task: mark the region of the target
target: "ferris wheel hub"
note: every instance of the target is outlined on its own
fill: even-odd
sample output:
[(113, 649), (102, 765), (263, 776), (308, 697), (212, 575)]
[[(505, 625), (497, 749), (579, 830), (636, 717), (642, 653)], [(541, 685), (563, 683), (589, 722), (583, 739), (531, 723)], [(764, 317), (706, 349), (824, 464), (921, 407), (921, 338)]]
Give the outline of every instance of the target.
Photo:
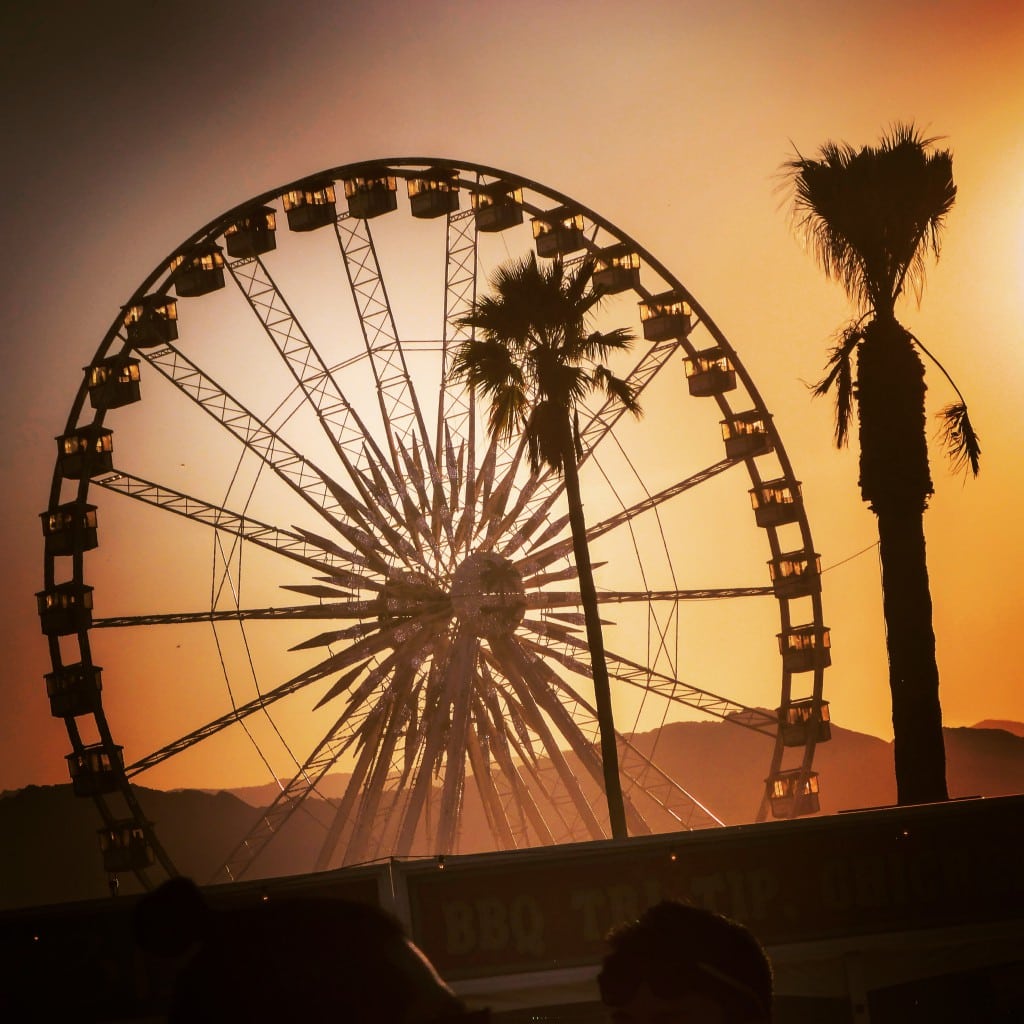
[(463, 626), (479, 637), (506, 636), (511, 634), (523, 619), (526, 607), (525, 590), (520, 573), (508, 559), (494, 552), (479, 551), (471, 554), (459, 565), (453, 574), (450, 595), (453, 612)]

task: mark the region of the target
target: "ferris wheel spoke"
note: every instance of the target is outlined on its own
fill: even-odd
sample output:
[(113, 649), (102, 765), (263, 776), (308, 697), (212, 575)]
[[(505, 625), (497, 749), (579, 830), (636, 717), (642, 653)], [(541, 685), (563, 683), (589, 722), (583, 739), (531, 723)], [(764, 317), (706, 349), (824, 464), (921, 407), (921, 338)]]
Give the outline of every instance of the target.
[(172, 757), (177, 755), (227, 728), (240, 722), (254, 713), (262, 711), (270, 705), (295, 692), (314, 680), (294, 679), (277, 687), (188, 733), (126, 767), (125, 772), (128, 777), (133, 777), (154, 767)]
[[(482, 692), (494, 727), (503, 737), (503, 748), (515, 757), (522, 770), (517, 770), (511, 778), (513, 792), (519, 784), (529, 793), (534, 791), (557, 821), (561, 831), (552, 841), (570, 841), (586, 837), (586, 830), (581, 831), (582, 815), (575, 803), (572, 789), (563, 784), (559, 759), (551, 757), (544, 758), (536, 751), (538, 746), (546, 753), (542, 737), (538, 736), (527, 721), (529, 713), (510, 686), (502, 685), (499, 692), (498, 686), (504, 678), (498, 670), (498, 675), (492, 674), (487, 662), (481, 659), (481, 673), (490, 683)], [(543, 831), (537, 835), (554, 835), (536, 802), (533, 806), (543, 824)], [(503, 704), (499, 704), (497, 692), (503, 693)], [(512, 726), (511, 730), (506, 727), (506, 722)], [(533, 815), (527, 815), (532, 823)], [(502, 764), (503, 772), (508, 769)]]
[[(321, 678), (337, 670), (349, 668), (356, 663), (390, 648), (392, 653), (381, 663), (389, 668), (407, 653), (434, 642), (433, 631), (448, 617), (443, 615), (426, 615), (414, 622), (398, 620), (357, 641), (345, 650), (325, 660), (300, 677), (311, 674)], [(317, 708), (335, 698), (347, 689), (352, 681), (345, 676), (328, 690), (318, 703)], [(362, 696), (369, 683), (364, 683), (356, 694)], [(373, 681), (373, 675), (368, 680)]]
[[(658, 591), (598, 591), (596, 597), (599, 604), (647, 604), (670, 603), (682, 601), (702, 601), (752, 597), (764, 597), (773, 596), (774, 592), (771, 586), (689, 589)], [(558, 591), (536, 590), (526, 593), (525, 599), (527, 611), (579, 607), (583, 604), (579, 591)], [(578, 625), (585, 624), (582, 615), (572, 618), (563, 615), (559, 617)]]
[[(655, 509), (670, 499), (706, 482), (734, 465), (741, 464), (742, 460), (724, 459), (649, 497), (587, 528), (587, 544), (629, 522), (641, 514)], [(516, 566), (523, 575), (537, 570), (570, 554), (573, 549), (572, 536), (548, 543), (550, 538), (558, 535), (553, 527), (543, 535), (544, 539), (538, 539), (531, 554), (517, 561)], [(532, 521), (541, 522), (555, 500), (556, 495), (549, 498), (535, 513)], [(507, 557), (522, 544), (517, 533), (515, 541), (503, 548), (503, 554)], [(567, 526), (568, 516), (556, 521)], [(529, 534), (524, 534), (522, 540), (526, 540)]]
[[(558, 731), (568, 741), (573, 752), (598, 786), (603, 789), (604, 779), (602, 761), (599, 752), (599, 733), (596, 712), (562, 681), (547, 662), (522, 648), (515, 640), (509, 640), (509, 650), (515, 654), (521, 674), (528, 683), (540, 709), (547, 714)], [(631, 834), (648, 834), (650, 828), (629, 797), (623, 793), (627, 818)], [(558, 693), (568, 693), (574, 698), (572, 708), (567, 708), (558, 697)], [(584, 723), (587, 727), (589, 736), (582, 731)]]
[(431, 479), (439, 479), (428, 434), (395, 325), (392, 310), (380, 269), (368, 220), (344, 216), (335, 220), (335, 229), (375, 381), (382, 421), (396, 474), (402, 474), (396, 441), (405, 441), (412, 435), (417, 435), (431, 463)]
[[(484, 529), (479, 544), (479, 550), (491, 550), (507, 523), (505, 512), (514, 487), (525, 445), (521, 439), (511, 460), (495, 474), (498, 478), (482, 502), (479, 519), (480, 525)], [(523, 486), (515, 507), (521, 508), (534, 486), (533, 479), (529, 478)]]
[(537, 703), (520, 659), (516, 657), (513, 644), (509, 640), (502, 638), (492, 640), (492, 649), (499, 662), (502, 672), (511, 685), (519, 700), (527, 719), (529, 726), (540, 738), (546, 753), (555, 766), (561, 782), (571, 795), (573, 803), (582, 820), (584, 827), (593, 839), (604, 838), (605, 831), (598, 821), (574, 773), (568, 764)]
[[(392, 523), (404, 530), (418, 544), (419, 537), (426, 529), (423, 509), (414, 502), (402, 478), (395, 475), (391, 467), (367, 456), (362, 470), (349, 465), (349, 472), (368, 507), (378, 507), (389, 517)], [(393, 500), (392, 490), (403, 510), (398, 509)], [(390, 490), (385, 475), (393, 481)], [(396, 527), (387, 527), (392, 533)]]
[(375, 712), (379, 712), (384, 721), (383, 728), (377, 740), (374, 761), (360, 799), (356, 823), (345, 854), (345, 863), (359, 862), (372, 856), (370, 848), (375, 832), (380, 833), (381, 805), (391, 771), (393, 757), (405, 717), (402, 704), (386, 699), (376, 706)]
[(726, 470), (742, 461), (728, 458), (722, 460), (659, 492), (646, 498), (606, 519), (588, 528), (587, 535), (588, 543), (645, 513), (657, 508), (672, 498), (706, 482)]
[(530, 631), (534, 636), (567, 643), (577, 638), (580, 628), (574, 624), (566, 624), (554, 621), (550, 618), (541, 620), (524, 618), (521, 624), (523, 628)]
[[(627, 812), (631, 817), (630, 829), (633, 834), (645, 833), (651, 830), (633, 803), (632, 796), (634, 792), (652, 800), (684, 828), (719, 826), (725, 824), (704, 805), (658, 767), (651, 758), (639, 751), (629, 739), (617, 730), (616, 735), (619, 754), (620, 776), (627, 781), (623, 791)], [(566, 701), (552, 700), (552, 706), (558, 708), (561, 715), (569, 717), (580, 733), (583, 742), (596, 752), (600, 734), (596, 711), (567, 680), (552, 671), (548, 665), (538, 660), (547, 678), (552, 693), (563, 693)]]
[[(422, 538), (427, 544), (438, 561), (442, 556), (438, 545), (440, 524), (446, 520), (450, 533), (450, 519), (445, 505), (445, 513), (442, 517), (440, 506), (443, 499), (438, 497), (439, 480), (433, 488), (434, 494), (433, 500), (428, 496), (424, 471), (420, 461), (420, 446), (413, 437), (412, 452), (403, 442), (396, 442), (406, 470), (406, 475), (413, 483), (415, 494), (419, 501), (415, 516), (410, 519), (409, 528), (417, 539)], [(429, 509), (431, 514), (429, 524), (426, 513)]]
[[(202, 623), (238, 622), (253, 620), (312, 620), (333, 619), (339, 617), (336, 607), (321, 605), (301, 605), (288, 607), (262, 608), (235, 608), (186, 612), (159, 613), (98, 617), (93, 619), (92, 625), (93, 629), (145, 626), (178, 625)], [(338, 639), (358, 635), (355, 626), (348, 630), (339, 631)]]
[(368, 445), (374, 456), (383, 462), (383, 455), (373, 437), (338, 386), (333, 374), (314, 346), (259, 256), (227, 263), (230, 273), (314, 411), (326, 434), (343, 462), (357, 463)]
[(472, 210), (448, 214), (446, 236), (444, 324), (440, 372), (441, 398), (438, 409), (435, 462), (441, 466), (452, 431), (472, 441), (475, 432), (473, 396), (468, 389), (451, 385), (448, 381), (452, 344), (467, 340), (473, 333), (459, 324), (460, 318), (470, 313), (476, 298), (477, 270), (477, 237), (475, 217)]
[(340, 509), (335, 493), (340, 485), (292, 447), (277, 433), (233, 397), (196, 365), (173, 346), (169, 345), (153, 352), (139, 351), (148, 363), (252, 452), (307, 503), (334, 525)]
[(357, 557), (334, 544), (325, 543), (317, 535), (296, 529), (293, 533), (165, 486), (119, 470), (93, 480), (94, 485), (175, 514), (218, 531), (223, 531), (314, 569), (330, 573), (341, 570), (345, 567), (358, 568)]
[(652, 801), (682, 829), (689, 830), (726, 825), (725, 823), (669, 775), (660, 769), (652, 759), (638, 750), (628, 738), (616, 732), (619, 755), (620, 773), (626, 781), (623, 794), (635, 792)]
[[(562, 784), (555, 763), (549, 759), (545, 764), (535, 751), (535, 744), (543, 746), (526, 724), (522, 705), (513, 695), (505, 692), (504, 709), (490, 710), (488, 735), (502, 774), (500, 778), (508, 785), (507, 800), (519, 799), (525, 820), (547, 841), (554, 842), (573, 838), (578, 835), (563, 812), (571, 796)], [(557, 837), (540, 805), (542, 801), (549, 816), (553, 815), (561, 831)], [(573, 807), (574, 821), (579, 822), (579, 816)], [(513, 725), (512, 731), (504, 724), (506, 720)]]
[(387, 849), (394, 849), (394, 842), (407, 808), (411, 793), (410, 779), (422, 767), (423, 737), (419, 732), (415, 712), (425, 683), (426, 673), (414, 661), (408, 678), (401, 686), (392, 687), (399, 695), (404, 724), (400, 738), (402, 747), (393, 751), (386, 788), (391, 795), (385, 808), (380, 826), (374, 830), (372, 855), (376, 856), (384, 844), (388, 844)]
[(494, 777), (498, 769), (492, 766), (490, 751), (484, 749), (480, 741), (481, 727), (479, 720), (479, 707), (473, 707), (473, 725), (466, 732), (467, 755), (473, 781), (480, 799), (489, 831), (498, 848), (515, 849), (520, 845), (516, 839), (505, 807), (498, 792)]
[(351, 774), (317, 857), (314, 867), (316, 871), (326, 870), (346, 828), (351, 830), (354, 809), (365, 784), (367, 775), (375, 757), (384, 721), (381, 715), (371, 719), (367, 709), (363, 709), (363, 724), (359, 733), (364, 741)]
[(445, 766), (440, 803), (438, 848), (440, 852), (449, 853), (455, 850), (456, 829), (460, 816), (465, 786), (466, 754), (467, 734), (469, 730), (471, 700), (475, 681), (475, 665), (480, 644), (478, 637), (465, 628), (459, 628), (452, 645), (446, 683), (450, 688), (448, 706), (445, 710), (449, 721), (447, 741), (444, 752)]
[(401, 533), (401, 529), (409, 529), (408, 516), (403, 518), (392, 504), (385, 484), (379, 488), (370, 485), (366, 477), (353, 466), (348, 465), (349, 474), (362, 497), (362, 502), (357, 501), (333, 480), (328, 479), (328, 484), (342, 509), (353, 521), (354, 527), (361, 530), (364, 534), (374, 530), (378, 531), (384, 539), (405, 557), (417, 557), (417, 551)]
[[(512, 813), (516, 811), (521, 819), (518, 826), (519, 845), (530, 845), (526, 825), (532, 826), (538, 841), (543, 844), (554, 843), (554, 836), (537, 803), (534, 792), (523, 778), (519, 767), (514, 760), (507, 730), (503, 726), (503, 717), (499, 709), (497, 716), (487, 708), (476, 718), (481, 735), (485, 737), (499, 773), (495, 781), (495, 789), (506, 819), (510, 819)], [(526, 768), (527, 761), (520, 757), (518, 762)], [(507, 787), (503, 795), (499, 787), (502, 783)]]
[[(597, 451), (604, 440), (627, 411), (620, 401), (608, 397), (596, 408), (589, 408), (583, 403), (587, 411), (581, 414), (580, 438), (583, 449), (581, 464)], [(635, 397), (639, 399), (649, 384), (675, 353), (681, 350), (680, 341), (672, 340), (650, 345), (625, 378), (626, 382), (632, 389)]]
[[(366, 710), (358, 717), (338, 720), (302, 764), (289, 782), (283, 786), (269, 807), (265, 809), (256, 823), (234, 848), (210, 881), (216, 882), (223, 874), (230, 881), (238, 881), (259, 858), (263, 851), (317, 787), (327, 773), (338, 761), (366, 720)], [(330, 805), (333, 801), (323, 798)]]
[[(779, 726), (774, 715), (757, 708), (752, 708), (735, 701), (696, 687), (606, 650), (606, 656), (610, 677), (648, 691), (655, 692), (667, 699), (736, 723), (752, 730), (774, 737)], [(545, 645), (522, 635), (519, 642), (545, 656), (551, 658), (577, 674), (590, 678), (591, 671), (589, 663), (569, 652), (574, 651), (585, 655), (588, 649), (584, 641), (570, 635), (560, 640), (561, 648), (557, 644)]]
[[(344, 718), (369, 706), (374, 720), (383, 723), (375, 732), (376, 738), (367, 759), (360, 757), (359, 781), (351, 783), (360, 790), (358, 819), (368, 816), (370, 823), (377, 822), (381, 794), (395, 774), (395, 766), (406, 760), (407, 750), (395, 754), (399, 738), (404, 734), (407, 740), (412, 711), (418, 692), (417, 677), (424, 649), (414, 643), (406, 643), (374, 667), (349, 699)], [(341, 837), (351, 810), (351, 804), (347, 791), (318, 857), (317, 865), (327, 866)], [(371, 836), (369, 832), (352, 827), (349, 834), (343, 859), (346, 863), (365, 858)], [(384, 827), (393, 815), (406, 775), (401, 772), (390, 806), (386, 808)], [(428, 638), (427, 646), (436, 642)]]

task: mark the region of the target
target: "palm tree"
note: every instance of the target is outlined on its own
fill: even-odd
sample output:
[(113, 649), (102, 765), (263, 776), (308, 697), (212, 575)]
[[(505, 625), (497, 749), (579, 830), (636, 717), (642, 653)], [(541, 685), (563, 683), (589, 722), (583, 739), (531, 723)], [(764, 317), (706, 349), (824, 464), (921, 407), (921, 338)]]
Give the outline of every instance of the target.
[(544, 467), (564, 476), (572, 539), (594, 681), (605, 789), (613, 838), (626, 838), (627, 832), (604, 646), (579, 484), (577, 461), (582, 454), (577, 411), (578, 403), (593, 390), (601, 391), (638, 416), (640, 410), (633, 389), (600, 363), (612, 353), (628, 349), (633, 336), (621, 328), (606, 333), (588, 332), (589, 318), (602, 296), (588, 287), (594, 268), (589, 258), (568, 274), (559, 259), (540, 268), (533, 254), (501, 266), (491, 277), (492, 293), (479, 299), (458, 325), (475, 330), (474, 336), (460, 347), (453, 361), (450, 375), (489, 399), (488, 427), (490, 435), (506, 441), (521, 430), (534, 475)]
[[(897, 125), (875, 145), (855, 150), (846, 144), (826, 143), (814, 160), (799, 156), (783, 166), (793, 190), (795, 220), (827, 277), (839, 280), (861, 315), (843, 330), (830, 356), (828, 372), (815, 388), (817, 396), (836, 391), (836, 446), (845, 445), (855, 402), (859, 421), (861, 495), (877, 517), (894, 733), (895, 768), (899, 803), (908, 804), (947, 799), (939, 687), (922, 516), (933, 490), (928, 461), (925, 408), (925, 367), (919, 353), (930, 354), (895, 318), (895, 304), (909, 285), (920, 302), (927, 254), (939, 257), (941, 229), (956, 197), (951, 152), (934, 148), (935, 139), (923, 138), (913, 125)], [(953, 383), (958, 401), (943, 410), (947, 451), (957, 467), (965, 465), (977, 476), (981, 450), (962, 396)]]

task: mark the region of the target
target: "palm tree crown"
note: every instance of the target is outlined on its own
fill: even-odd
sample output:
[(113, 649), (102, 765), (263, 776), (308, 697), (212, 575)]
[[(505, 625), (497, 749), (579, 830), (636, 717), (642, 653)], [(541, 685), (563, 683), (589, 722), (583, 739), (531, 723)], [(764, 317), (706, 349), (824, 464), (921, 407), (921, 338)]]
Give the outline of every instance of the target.
[[(587, 331), (588, 318), (600, 301), (600, 293), (586, 290), (593, 272), (593, 261), (585, 260), (569, 275), (559, 259), (541, 267), (532, 254), (499, 267), (491, 279), (492, 293), (479, 299), (470, 313), (460, 319), (458, 324), (480, 333), (459, 347), (450, 374), (489, 399), (488, 427), (491, 433), (506, 441), (522, 429), (534, 473), (544, 466), (563, 473), (565, 458), (581, 454), (575, 409), (591, 390), (600, 389), (637, 415), (640, 410), (632, 388), (601, 364), (613, 352), (628, 349), (634, 337), (623, 328), (604, 333)], [(573, 446), (568, 452), (561, 436), (567, 422), (571, 427)]]
[[(868, 334), (864, 321), (895, 322), (895, 303), (909, 285), (919, 303), (922, 295), (928, 254), (940, 257), (942, 231), (957, 194), (950, 151), (933, 149), (937, 139), (923, 137), (913, 124), (896, 124), (876, 145), (855, 149), (846, 143), (826, 142), (815, 159), (799, 156), (782, 167), (792, 185), (794, 219), (826, 275), (840, 283), (862, 314), (843, 330), (830, 355), (828, 372), (814, 389), (819, 396), (836, 389), (836, 445), (846, 444), (856, 384), (849, 360)], [(980, 467), (980, 445), (961, 394), (945, 369), (913, 335), (906, 333), (907, 339), (937, 365), (956, 392), (958, 400), (940, 411), (947, 454), (957, 469), (967, 466), (976, 477)], [(925, 497), (932, 492), (929, 479)]]
[(798, 225), (804, 230), (826, 275), (839, 281), (861, 308), (881, 318), (892, 317), (897, 298), (909, 283), (919, 299), (925, 276), (925, 258), (929, 252), (939, 257), (941, 230), (958, 193), (953, 180), (951, 151), (930, 149), (936, 140), (923, 138), (913, 125), (897, 125), (876, 145), (856, 150), (844, 143), (827, 142), (815, 161), (801, 157), (789, 163), (795, 191), (794, 201)]

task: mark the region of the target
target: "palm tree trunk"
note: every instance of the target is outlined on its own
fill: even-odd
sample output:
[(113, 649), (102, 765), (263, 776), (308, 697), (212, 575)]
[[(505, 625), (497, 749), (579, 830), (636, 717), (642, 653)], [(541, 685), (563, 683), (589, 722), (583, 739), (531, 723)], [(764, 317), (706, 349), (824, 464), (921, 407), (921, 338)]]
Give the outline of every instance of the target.
[(573, 545), (590, 654), (600, 735), (604, 782), (612, 837), (620, 840), (628, 837), (619, 770), (618, 757), (610, 690), (596, 590), (590, 557), (572, 433), (568, 418), (565, 425), (565, 454), (563, 466)]
[(948, 799), (937, 668), (922, 513), (885, 512), (878, 515), (884, 611), (887, 637), (898, 803), (915, 804)]
[(865, 328), (865, 337), (858, 351), (857, 392), (860, 427), (860, 480), (862, 496), (877, 515), (894, 735), (895, 770), (899, 804), (911, 804), (948, 799), (937, 665), (922, 515), (932, 490), (927, 452), (924, 369), (907, 333), (892, 317), (879, 317)]

